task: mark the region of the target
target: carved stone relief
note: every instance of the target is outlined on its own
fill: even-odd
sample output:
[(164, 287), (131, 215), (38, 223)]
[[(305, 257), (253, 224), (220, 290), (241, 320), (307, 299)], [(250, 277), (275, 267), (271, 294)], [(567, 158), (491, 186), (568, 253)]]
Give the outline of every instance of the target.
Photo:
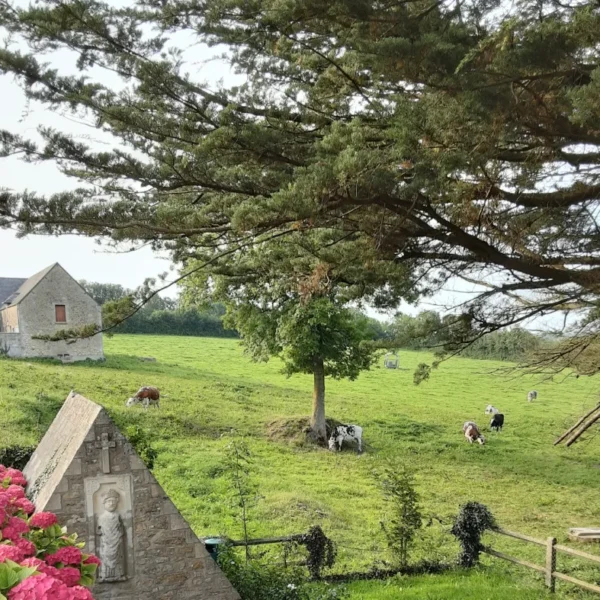
[(134, 569), (133, 559), (132, 502), (132, 479), (130, 474), (108, 475), (85, 479), (86, 509), (88, 524), (90, 551), (96, 553), (102, 562), (97, 579), (99, 583), (123, 581), (131, 577)]

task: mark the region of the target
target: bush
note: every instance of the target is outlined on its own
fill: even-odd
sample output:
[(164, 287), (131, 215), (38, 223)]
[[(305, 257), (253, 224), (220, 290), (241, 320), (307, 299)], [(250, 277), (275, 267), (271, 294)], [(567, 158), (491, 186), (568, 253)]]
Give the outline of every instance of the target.
[(317, 580), (321, 578), (321, 573), (324, 568), (330, 568), (334, 565), (337, 554), (337, 549), (335, 543), (325, 535), (320, 526), (317, 525), (312, 527), (307, 534), (297, 536), (296, 543), (304, 545), (308, 553), (307, 566), (312, 579)]
[(0, 449), (0, 464), (20, 470), (24, 468), (35, 450), (35, 446), (22, 446), (16, 445), (3, 448)]
[(143, 429), (137, 425), (133, 425), (125, 427), (125, 435), (134, 448), (140, 458), (150, 470), (154, 467), (155, 461), (158, 456), (158, 451), (152, 446), (152, 436), (147, 430)]
[(20, 470), (0, 465), (0, 598), (11, 600), (54, 600), (59, 598), (63, 600), (94, 600), (88, 588), (93, 584), (100, 561), (93, 555), (82, 553), (83, 543), (77, 543), (77, 534), (67, 535), (66, 529), (58, 525), (56, 515), (48, 512), (34, 513), (35, 507), (25, 496), (26, 480)]
[(479, 560), (480, 553), (483, 547), (481, 543), (481, 537), (486, 530), (492, 530), (497, 527), (493, 516), (487, 507), (477, 502), (469, 502), (460, 507), (460, 512), (456, 519), (451, 532), (458, 540), (461, 546), (461, 551), (458, 558), (458, 562), (460, 566), (468, 568), (475, 566)]
[(342, 600), (349, 597), (344, 587), (335, 586), (327, 584), (311, 584), (306, 581), (300, 569), (287, 569), (269, 562), (254, 561), (244, 562), (233, 549), (229, 548), (220, 553), (218, 561), (223, 571), (240, 595), (243, 600)]

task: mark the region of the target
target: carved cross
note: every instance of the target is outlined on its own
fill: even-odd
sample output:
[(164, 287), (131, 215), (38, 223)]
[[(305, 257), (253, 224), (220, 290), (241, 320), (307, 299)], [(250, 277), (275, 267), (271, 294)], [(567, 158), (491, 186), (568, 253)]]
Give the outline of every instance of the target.
[(100, 441), (95, 442), (95, 448), (101, 448), (102, 451), (101, 456), (102, 467), (103, 473), (107, 474), (110, 473), (110, 463), (109, 448), (117, 447), (115, 441), (109, 441), (109, 433), (102, 433), (100, 437)]

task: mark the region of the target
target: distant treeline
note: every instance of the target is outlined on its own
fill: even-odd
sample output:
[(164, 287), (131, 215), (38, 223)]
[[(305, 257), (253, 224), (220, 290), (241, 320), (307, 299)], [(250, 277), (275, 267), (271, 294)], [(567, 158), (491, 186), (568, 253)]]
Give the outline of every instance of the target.
[[(428, 349), (433, 350), (442, 349), (445, 344), (449, 342), (455, 317), (451, 316), (442, 317), (434, 311), (423, 311), (414, 317), (400, 313), (388, 327), (386, 337), (391, 340), (401, 348), (420, 350)], [(488, 334), (478, 339), (461, 351), (460, 355), (471, 358), (497, 360), (518, 362), (552, 342), (521, 328), (514, 328), (509, 330), (503, 330)]]
[(142, 310), (113, 330), (118, 333), (179, 335), (184, 336), (217, 337), (238, 337), (237, 331), (225, 330), (220, 317), (208, 311), (173, 309), (175, 310), (158, 310), (148, 311)]
[[(114, 329), (114, 333), (153, 334), (236, 338), (240, 335), (235, 331), (226, 329), (223, 325), (222, 318), (225, 313), (225, 307), (217, 303), (206, 309), (181, 308), (177, 300), (156, 296), (151, 298), (141, 310)], [(441, 317), (436, 311), (424, 311), (413, 317), (402, 313), (397, 314), (393, 321), (386, 323), (370, 317), (356, 309), (355, 314), (358, 327), (362, 330), (364, 339), (370, 339), (386, 347), (416, 350), (439, 350), (449, 342), (455, 316)], [(489, 334), (479, 339), (461, 351), (460, 355), (472, 358), (518, 362), (548, 344), (547, 340), (519, 327)], [(146, 297), (154, 282), (148, 281), (140, 289), (132, 290), (116, 284), (105, 284), (81, 281), (81, 285), (102, 307), (129, 296), (137, 300)]]
[[(222, 305), (216, 304), (204, 310), (190, 308), (186, 309), (179, 307), (178, 302), (170, 298), (166, 298), (156, 295), (149, 300), (138, 312), (113, 329), (113, 333), (144, 334), (157, 334), (206, 337), (238, 337), (237, 332), (224, 328), (221, 317), (226, 312)], [(79, 281), (82, 286), (104, 309), (112, 302), (118, 301), (129, 296), (138, 300), (146, 296), (150, 282), (138, 290), (131, 290), (117, 284), (105, 284), (83, 281)]]

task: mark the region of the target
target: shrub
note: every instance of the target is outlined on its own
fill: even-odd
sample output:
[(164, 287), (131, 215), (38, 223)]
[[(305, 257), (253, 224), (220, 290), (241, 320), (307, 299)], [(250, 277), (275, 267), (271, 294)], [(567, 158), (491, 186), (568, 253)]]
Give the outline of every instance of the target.
[(401, 567), (405, 567), (408, 563), (410, 548), (418, 530), (422, 527), (422, 516), (419, 504), (419, 498), (414, 485), (414, 474), (403, 465), (399, 468), (391, 464), (385, 470), (380, 479), (381, 486), (388, 509), (387, 519), (382, 521), (381, 525), (387, 540), (389, 548), (399, 563)]
[(0, 464), (0, 598), (11, 600), (94, 600), (86, 586), (92, 586), (100, 562), (95, 556), (82, 553), (83, 543), (78, 543), (76, 533), (68, 536), (66, 530), (58, 525), (56, 516), (49, 512), (33, 514), (35, 507), (25, 496), (26, 481), (21, 471)]
[(320, 526), (317, 525), (312, 527), (307, 534), (300, 535), (295, 539), (296, 543), (304, 545), (308, 553), (307, 566), (312, 579), (316, 580), (320, 579), (323, 568), (330, 568), (334, 565), (337, 554), (337, 549), (335, 543), (325, 535)]
[(15, 445), (0, 449), (0, 465), (4, 465), (8, 467), (12, 467), (19, 470), (23, 469), (29, 460), (35, 449), (33, 446), (23, 446)]
[(137, 454), (149, 469), (153, 469), (155, 461), (158, 456), (158, 451), (153, 447), (151, 434), (146, 430), (136, 425), (130, 425), (125, 428), (125, 435), (134, 448)]
[(300, 569), (287, 569), (269, 562), (254, 561), (244, 562), (233, 549), (229, 548), (219, 553), (219, 563), (222, 569), (243, 600), (343, 600), (349, 597), (344, 587), (325, 584), (311, 584), (306, 581)]
[(459, 565), (468, 568), (475, 566), (478, 562), (481, 551), (483, 547), (481, 543), (481, 537), (486, 530), (492, 530), (497, 527), (493, 516), (487, 507), (477, 502), (469, 502), (462, 506), (453, 526), (451, 532), (458, 540), (461, 546), (461, 551), (458, 558)]

